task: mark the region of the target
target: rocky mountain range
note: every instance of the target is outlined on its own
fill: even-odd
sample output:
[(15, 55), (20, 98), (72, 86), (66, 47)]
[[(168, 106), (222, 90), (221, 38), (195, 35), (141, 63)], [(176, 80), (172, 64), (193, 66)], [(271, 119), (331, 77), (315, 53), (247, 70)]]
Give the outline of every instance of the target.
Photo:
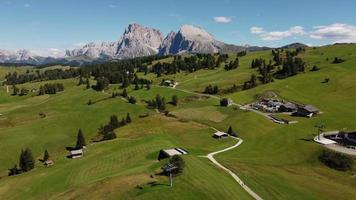
[(65, 55), (60, 58), (45, 57), (37, 56), (26, 50), (21, 50), (17, 52), (3, 51), (0, 50), (0, 63), (23, 63), (35, 65), (39, 65), (52, 63), (80, 65), (84, 63), (97, 62), (115, 59), (121, 59), (155, 55), (165, 55), (191, 53), (215, 53), (220, 52), (225, 53), (243, 51), (241, 50), (253, 51), (270, 49), (266, 47), (248, 46), (239, 46), (225, 43), (217, 40), (209, 33), (200, 27), (189, 25), (183, 25), (178, 32), (170, 32), (165, 38), (159, 30), (142, 26), (134, 23), (129, 25), (125, 30), (123, 34), (118, 40), (113, 42), (89, 43), (78, 49), (66, 50)]

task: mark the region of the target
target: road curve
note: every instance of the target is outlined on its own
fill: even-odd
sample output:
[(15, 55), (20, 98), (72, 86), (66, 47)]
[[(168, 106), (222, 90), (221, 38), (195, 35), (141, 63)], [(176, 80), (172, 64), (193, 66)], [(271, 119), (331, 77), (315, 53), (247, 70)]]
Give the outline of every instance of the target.
[(226, 148), (222, 150), (217, 151), (210, 153), (206, 156), (211, 162), (220, 168), (229, 173), (240, 186), (255, 199), (258, 200), (264, 200), (250, 188), (246, 185), (244, 183), (236, 174), (218, 162), (214, 157), (214, 155), (224, 152), (228, 151), (237, 147), (243, 143), (243, 140), (239, 138), (230, 136), (230, 137), (235, 139), (239, 141), (234, 145), (230, 147)]

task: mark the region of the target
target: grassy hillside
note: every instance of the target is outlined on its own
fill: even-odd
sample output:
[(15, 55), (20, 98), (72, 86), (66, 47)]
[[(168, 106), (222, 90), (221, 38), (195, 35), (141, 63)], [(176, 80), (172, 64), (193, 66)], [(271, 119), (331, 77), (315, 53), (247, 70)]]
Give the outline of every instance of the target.
[[(202, 70), (189, 74), (181, 73), (156, 79), (151, 73), (146, 78), (152, 79), (155, 83), (150, 90), (143, 89), (139, 90), (128, 89), (129, 94), (137, 98), (138, 104), (132, 105), (120, 98), (110, 98), (112, 92), (120, 92), (117, 85), (113, 85), (105, 92), (86, 91), (85, 86), (76, 86), (78, 79), (50, 81), (64, 83), (65, 91), (55, 95), (37, 96), (33, 94), (23, 97), (7, 95), (3, 86), (0, 91), (0, 136), (0, 199), (169, 199), (250, 199), (247, 193), (226, 173), (199, 156), (234, 145), (235, 140), (216, 140), (211, 137), (213, 132), (209, 125), (224, 131), (231, 125), (244, 141), (241, 146), (217, 156), (217, 160), (240, 176), (254, 191), (265, 199), (352, 199), (356, 194), (356, 177), (353, 172), (341, 172), (328, 168), (319, 162), (318, 156), (323, 147), (308, 141), (316, 132), (314, 125), (319, 122), (325, 122), (327, 130), (347, 129), (354, 130), (356, 126), (352, 119), (356, 117), (354, 109), (356, 100), (356, 45), (342, 45), (317, 48), (309, 48), (300, 56), (309, 64), (305, 73), (247, 90), (225, 95), (238, 103), (243, 104), (254, 101), (256, 95), (273, 90), (279, 97), (290, 101), (315, 105), (324, 113), (312, 119), (291, 117), (300, 123), (289, 125), (278, 125), (255, 113), (237, 109), (233, 106), (226, 108), (220, 107), (217, 98), (202, 98), (187, 91), (201, 91), (209, 84), (217, 85), (221, 88), (230, 87), (234, 84), (241, 84), (249, 78), (251, 73), (257, 72), (249, 66), (253, 58), (272, 59), (271, 51), (250, 53), (240, 59), (240, 67), (234, 70), (226, 71), (222, 68), (214, 70)], [(120, 118), (126, 116), (127, 111), (132, 115), (133, 123), (116, 130), (118, 139), (89, 145), (83, 158), (75, 160), (65, 158), (66, 153), (65, 147), (74, 145), (78, 128), (82, 128), (87, 140), (95, 136), (99, 126), (108, 122), (110, 115), (115, 114)], [(191, 154), (183, 156), (186, 166), (183, 174), (175, 179), (173, 188), (168, 187), (168, 178), (156, 175), (163, 163), (156, 160), (159, 149), (178, 146), (187, 149)], [(54, 167), (46, 168), (38, 162), (35, 169), (27, 173), (12, 177), (6, 177), (7, 169), (17, 163), (20, 150), (29, 146), (37, 158), (41, 158), (43, 151), (47, 148), (55, 162)], [(163, 95), (168, 102), (173, 94), (178, 95), (180, 104), (176, 107), (168, 104), (168, 110), (178, 118), (168, 117), (146, 108), (144, 100), (152, 99), (158, 94)], [(161, 80), (170, 78), (179, 81), (178, 90), (156, 86)], [(23, 84), (18, 87), (36, 88), (45, 82)], [(347, 60), (339, 64), (330, 64), (335, 56)], [(308, 70), (314, 65), (320, 67), (320, 71), (312, 72)], [(46, 113), (46, 118), (39, 118), (40, 112)], [(145, 118), (137, 117), (146, 113), (150, 115)], [(325, 78), (330, 78), (329, 83), (322, 83)], [(169, 62), (173, 59), (167, 58), (160, 62)], [(87, 106), (89, 99), (96, 103)], [(230, 55), (229, 59), (234, 60), (236, 55)], [(3, 72), (10, 69), (0, 68)]]

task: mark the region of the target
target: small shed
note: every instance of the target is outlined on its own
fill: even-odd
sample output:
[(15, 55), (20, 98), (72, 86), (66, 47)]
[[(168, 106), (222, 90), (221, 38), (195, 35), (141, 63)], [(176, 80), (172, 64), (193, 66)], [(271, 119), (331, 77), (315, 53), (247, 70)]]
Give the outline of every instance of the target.
[(164, 86), (171, 87), (175, 87), (177, 84), (177, 82), (173, 80), (165, 80), (163, 83)]
[(188, 151), (185, 150), (181, 148), (174, 148), (170, 149), (164, 149), (160, 150), (158, 158), (158, 160), (160, 160), (176, 155), (183, 155), (188, 154)]
[(44, 160), (44, 165), (47, 167), (49, 167), (55, 164), (54, 163), (52, 160), (46, 160), (45, 162)]
[(73, 159), (83, 157), (83, 149), (77, 149), (79, 150), (74, 150), (70, 151), (70, 153), (69, 157)]
[(320, 110), (317, 108), (311, 105), (305, 105), (307, 106), (298, 107), (296, 114), (299, 116), (311, 117), (315, 115), (320, 113)]
[(223, 132), (218, 131), (214, 133), (213, 138), (219, 139), (223, 138), (227, 138), (228, 136), (228, 134), (224, 132)]

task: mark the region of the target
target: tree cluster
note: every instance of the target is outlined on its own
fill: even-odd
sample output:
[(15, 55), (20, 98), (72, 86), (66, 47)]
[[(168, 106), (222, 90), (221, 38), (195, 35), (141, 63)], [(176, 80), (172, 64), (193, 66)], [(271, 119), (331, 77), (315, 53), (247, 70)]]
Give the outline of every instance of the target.
[(166, 110), (166, 101), (164, 97), (162, 97), (158, 94), (157, 94), (155, 99), (149, 100), (147, 102), (147, 107), (153, 109), (157, 109), (162, 112)]
[(110, 116), (110, 120), (109, 123), (103, 126), (103, 125), (98, 129), (99, 133), (101, 136), (101, 141), (107, 140), (111, 140), (116, 138), (117, 136), (115, 132), (113, 131), (116, 129), (126, 125), (132, 122), (132, 120), (129, 113), (127, 113), (126, 118), (122, 118), (122, 119), (120, 122), (117, 116), (115, 115)]
[(204, 90), (203, 93), (208, 94), (212, 94), (210, 95), (216, 94), (220, 91), (219, 90), (218, 86), (213, 86), (209, 84)]
[(243, 90), (245, 90), (250, 89), (256, 87), (257, 85), (257, 78), (255, 74), (252, 74), (250, 78), (250, 80), (249, 80), (245, 82), (244, 81)]
[(247, 51), (241, 51), (237, 53), (237, 57), (242, 57), (247, 55)]
[(234, 61), (230, 61), (227, 65), (226, 63), (224, 69), (228, 71), (231, 70), (235, 69), (239, 67), (239, 60), (237, 56), (236, 59)]
[(40, 86), (38, 95), (41, 96), (39, 95), (50, 94), (56, 94), (58, 92), (64, 91), (64, 85), (61, 83), (56, 83), (50, 84), (52, 83), (46, 83), (45, 85), (41, 86)]
[(27, 73), (21, 74), (16, 73), (18, 72), (9, 73), (5, 76), (6, 82), (5, 80), (5, 84), (10, 85), (28, 83), (26, 82), (43, 81), (54, 80), (63, 79), (67, 79), (77, 77), (80, 73), (79, 69), (71, 68), (69, 69), (54, 69), (46, 70), (43, 72), (39, 71), (41, 70), (36, 70), (35, 73), (31, 73), (28, 71)]
[(35, 167), (35, 161), (33, 157), (32, 152), (29, 148), (24, 149), (26, 150), (21, 150), (19, 161), (19, 168), (16, 164), (13, 168), (9, 169), (9, 171), (8, 175), (11, 176), (23, 173), (23, 172), (27, 172), (31, 170)]

